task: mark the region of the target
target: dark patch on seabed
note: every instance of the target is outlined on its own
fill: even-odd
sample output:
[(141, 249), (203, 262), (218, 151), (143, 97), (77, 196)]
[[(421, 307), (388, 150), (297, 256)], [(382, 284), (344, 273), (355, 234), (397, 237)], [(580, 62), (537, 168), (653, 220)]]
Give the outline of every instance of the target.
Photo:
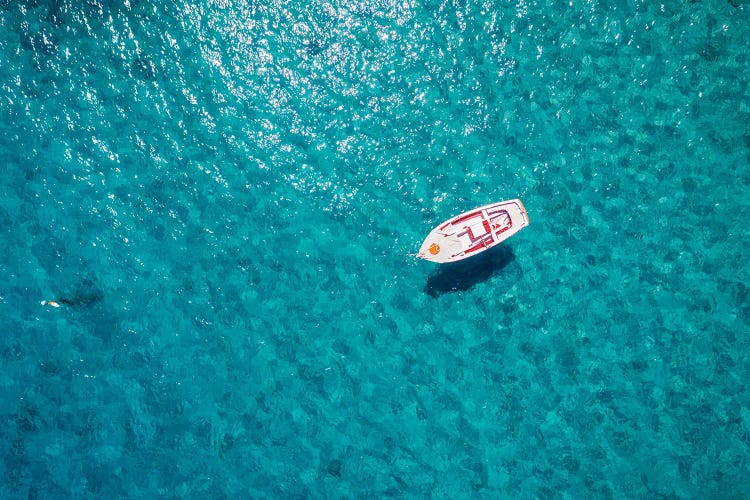
[(453, 263), (439, 265), (435, 271), (428, 278), (423, 291), (434, 298), (448, 292), (466, 291), (478, 284), (487, 280), (508, 266), (516, 258), (509, 246), (500, 246), (481, 253), (475, 256)]
[(155, 67), (152, 61), (146, 57), (137, 57), (133, 62), (131, 66), (132, 70), (133, 76), (140, 79), (148, 81), (152, 81), (155, 79), (156, 71)]

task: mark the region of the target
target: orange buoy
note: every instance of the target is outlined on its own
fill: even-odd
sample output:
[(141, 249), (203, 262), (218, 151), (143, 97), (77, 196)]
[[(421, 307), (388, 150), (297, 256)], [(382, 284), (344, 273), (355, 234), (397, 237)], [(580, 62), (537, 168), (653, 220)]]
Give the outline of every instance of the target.
[(440, 246), (436, 243), (432, 243), (430, 247), (429, 248), (430, 253), (433, 255), (437, 255), (440, 251)]

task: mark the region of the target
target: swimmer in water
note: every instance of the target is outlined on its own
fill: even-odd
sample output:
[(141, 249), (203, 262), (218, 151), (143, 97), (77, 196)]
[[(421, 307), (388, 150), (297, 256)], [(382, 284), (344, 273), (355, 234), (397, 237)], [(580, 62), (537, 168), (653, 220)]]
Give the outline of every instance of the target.
[(62, 297), (52, 300), (42, 300), (40, 305), (56, 308), (63, 306), (70, 306), (75, 308), (80, 307), (89, 307), (93, 306), (102, 300), (103, 296), (102, 292), (89, 280), (83, 280), (78, 286), (73, 294), (66, 297)]
[(72, 300), (64, 298), (61, 298), (57, 300), (45, 300), (41, 301), (41, 305), (47, 305), (51, 307), (59, 308), (62, 305), (76, 305), (76, 302)]

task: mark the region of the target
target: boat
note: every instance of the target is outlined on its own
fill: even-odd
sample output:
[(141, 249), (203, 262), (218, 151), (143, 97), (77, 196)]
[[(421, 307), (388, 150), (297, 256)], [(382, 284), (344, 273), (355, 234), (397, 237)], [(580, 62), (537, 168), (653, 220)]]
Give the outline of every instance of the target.
[(528, 213), (520, 199), (515, 199), (482, 206), (453, 217), (441, 223), (430, 232), (420, 247), (417, 257), (437, 263), (446, 263), (458, 261), (478, 254), (498, 245), (529, 225)]

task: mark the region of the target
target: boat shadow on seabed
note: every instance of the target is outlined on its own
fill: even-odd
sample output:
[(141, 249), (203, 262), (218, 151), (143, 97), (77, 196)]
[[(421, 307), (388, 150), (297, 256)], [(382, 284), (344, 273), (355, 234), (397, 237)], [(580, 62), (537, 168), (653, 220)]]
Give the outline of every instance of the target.
[(490, 249), (472, 257), (452, 263), (442, 264), (429, 276), (423, 291), (434, 298), (448, 292), (467, 291), (477, 284), (485, 281), (510, 264), (515, 258), (511, 248), (505, 245), (501, 245), (496, 248)]

